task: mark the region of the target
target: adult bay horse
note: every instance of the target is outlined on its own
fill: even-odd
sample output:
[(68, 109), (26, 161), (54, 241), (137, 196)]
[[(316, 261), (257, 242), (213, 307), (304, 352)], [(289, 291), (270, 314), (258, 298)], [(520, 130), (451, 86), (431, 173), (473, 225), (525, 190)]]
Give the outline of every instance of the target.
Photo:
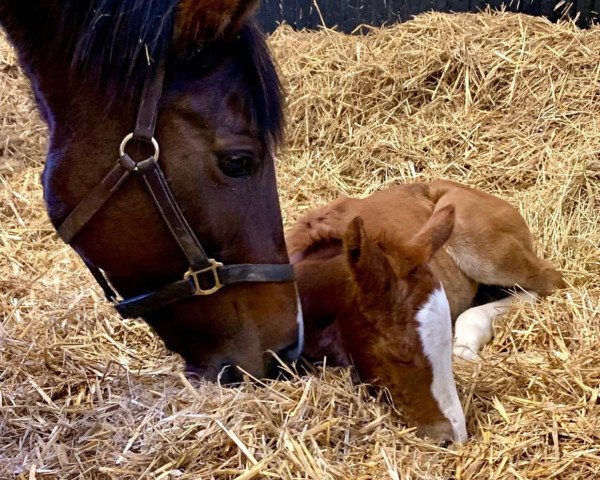
[(72, 244), (123, 316), (142, 316), (163, 339), (167, 347), (183, 356), (189, 367), (205, 378), (233, 382), (240, 378), (238, 366), (258, 378), (273, 373), (276, 361), (266, 351), (278, 352), (283, 359), (294, 360), (302, 349), (302, 318), (285, 245), (277, 192), (273, 153), (283, 135), (282, 90), (264, 38), (251, 19), (258, 0), (1, 0), (0, 19), (31, 82), (41, 112), (50, 129), (50, 141), (43, 177), (44, 195), (50, 219), (63, 239)]
[[(547, 295), (564, 286), (561, 274), (549, 263), (537, 257), (528, 226), (515, 208), (497, 197), (448, 181), (396, 186), (363, 199), (343, 198), (309, 213), (288, 234), (288, 249), (297, 269), (298, 283), (306, 324), (306, 355), (316, 359), (326, 356), (328, 365), (354, 366), (361, 380), (387, 387), (395, 403), (417, 427), (420, 434), (439, 440), (465, 441), (467, 437), (464, 416), (452, 373), (452, 324), (455, 320), (454, 353), (469, 359), (477, 359), (479, 350), (492, 336), (492, 321), (514, 301)], [(489, 302), (478, 290), (483, 286), (505, 298)], [(517, 285), (526, 290), (511, 296), (497, 286), (511, 288)]]

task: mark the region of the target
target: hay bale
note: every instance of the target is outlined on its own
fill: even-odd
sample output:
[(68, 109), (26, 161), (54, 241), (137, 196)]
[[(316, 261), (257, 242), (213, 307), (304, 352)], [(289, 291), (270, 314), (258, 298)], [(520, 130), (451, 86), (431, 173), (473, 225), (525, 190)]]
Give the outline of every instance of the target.
[(191, 385), (180, 373), (180, 359), (169, 354), (143, 323), (118, 319), (74, 254), (57, 239), (44, 214), (39, 181), (46, 135), (8, 45), (0, 43), (0, 412), (0, 478), (364, 478), (597, 478), (600, 474), (600, 269), (598, 246), (600, 242), (600, 29), (582, 31), (569, 24), (553, 25), (542, 19), (503, 13), (471, 15), (427, 14), (400, 26), (374, 31), (366, 37), (350, 37), (331, 31), (297, 33), (282, 27), (270, 39), (289, 91), (289, 147), (278, 163), (282, 201), (287, 224), (307, 210), (343, 193), (362, 196), (394, 183), (443, 177), (462, 181), (515, 202), (534, 230), (542, 253), (565, 270), (569, 288), (536, 305), (515, 306), (501, 323), (481, 365), (456, 364), (455, 369), (472, 439), (463, 447), (438, 448), (416, 438), (389, 409), (352, 384), (345, 370), (325, 370), (310, 378), (230, 389), (200, 382)]

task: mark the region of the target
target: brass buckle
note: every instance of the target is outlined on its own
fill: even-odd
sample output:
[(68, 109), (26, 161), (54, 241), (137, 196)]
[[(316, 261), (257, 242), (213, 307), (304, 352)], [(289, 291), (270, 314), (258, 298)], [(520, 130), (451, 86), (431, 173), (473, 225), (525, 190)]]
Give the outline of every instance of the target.
[[(194, 283), (195, 289), (194, 295), (199, 296), (206, 296), (214, 294), (224, 286), (221, 282), (218, 273), (219, 268), (223, 267), (222, 263), (218, 262), (213, 259), (209, 259), (210, 266), (201, 270), (193, 271), (191, 267), (184, 275), (185, 280), (192, 278)], [(209, 289), (204, 289), (200, 286), (199, 279), (199, 275), (209, 272), (212, 272), (214, 281), (214, 286)]]

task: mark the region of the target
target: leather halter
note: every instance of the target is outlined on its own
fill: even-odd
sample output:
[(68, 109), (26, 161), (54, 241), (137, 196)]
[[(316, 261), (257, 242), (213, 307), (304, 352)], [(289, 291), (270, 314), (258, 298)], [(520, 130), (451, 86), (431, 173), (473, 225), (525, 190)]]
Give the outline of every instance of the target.
[[(212, 295), (227, 285), (250, 282), (291, 282), (295, 280), (293, 267), (288, 264), (252, 264), (224, 265), (208, 256), (184, 216), (172, 192), (158, 163), (160, 151), (158, 143), (154, 136), (158, 112), (158, 106), (162, 93), (165, 74), (163, 65), (153, 68), (145, 82), (140, 102), (134, 131), (125, 137), (121, 145), (117, 163), (74, 209), (56, 231), (62, 240), (69, 244), (106, 202), (126, 181), (133, 174), (141, 177), (146, 188), (173, 236), (187, 259), (190, 267), (181, 280), (155, 291), (121, 300), (110, 284), (102, 270), (84, 261), (110, 301), (124, 318), (140, 317), (150, 312), (192, 297)], [(146, 142), (154, 148), (154, 154), (142, 161), (136, 162), (126, 152), (127, 144), (132, 140)]]

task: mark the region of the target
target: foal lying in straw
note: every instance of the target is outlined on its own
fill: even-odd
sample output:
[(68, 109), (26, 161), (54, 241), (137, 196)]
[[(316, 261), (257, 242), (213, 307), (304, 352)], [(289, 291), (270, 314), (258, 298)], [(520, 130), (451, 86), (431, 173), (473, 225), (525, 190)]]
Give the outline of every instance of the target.
[[(534, 300), (564, 286), (562, 276), (552, 265), (536, 256), (529, 228), (516, 209), (498, 198), (453, 182), (436, 182), (397, 186), (363, 199), (342, 198), (310, 213), (293, 228), (288, 237), (288, 248), (296, 270), (306, 325), (305, 355), (316, 360), (327, 356), (328, 365), (353, 366), (361, 380), (387, 387), (395, 403), (415, 425), (419, 434), (438, 440), (466, 441), (467, 437), (464, 414), (457, 393), (452, 370), (452, 353), (467, 359), (476, 360), (481, 347), (492, 338), (492, 321), (518, 300)], [(480, 305), (478, 289), (488, 286), (519, 287), (518, 293), (510, 295), (497, 288), (504, 298)], [(452, 345), (452, 322), (456, 331)]]

